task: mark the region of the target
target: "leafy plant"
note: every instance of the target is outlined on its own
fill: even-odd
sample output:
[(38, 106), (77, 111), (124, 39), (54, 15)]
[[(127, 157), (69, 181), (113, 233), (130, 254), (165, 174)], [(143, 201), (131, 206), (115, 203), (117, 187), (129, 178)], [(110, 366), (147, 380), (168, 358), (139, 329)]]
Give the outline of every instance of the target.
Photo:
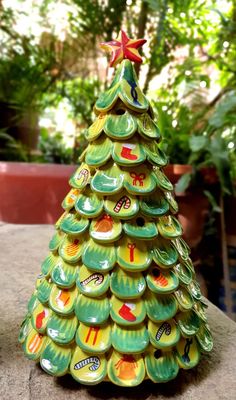
[[(11, 8), (2, 7), (0, 27), (4, 39), (0, 44), (4, 55), (0, 62), (0, 100), (7, 102), (13, 111), (13, 118), (18, 118), (20, 111), (35, 108), (42, 110), (51, 105), (56, 105), (63, 99), (67, 99), (71, 107), (71, 114), (78, 125), (78, 130), (86, 128), (91, 122), (92, 106), (98, 92), (102, 89), (100, 81), (92, 76), (99, 76), (101, 59), (98, 43), (100, 39), (107, 41), (115, 37), (121, 26), (125, 28), (130, 36), (148, 36), (149, 47), (144, 48), (146, 73), (143, 80), (144, 89), (153, 100), (153, 104), (159, 115), (159, 123), (163, 136), (162, 148), (169, 153), (171, 163), (192, 163), (195, 172), (204, 165), (217, 165), (223, 185), (223, 175), (230, 164), (230, 177), (236, 176), (235, 169), (235, 157), (232, 150), (228, 145), (233, 141), (235, 118), (235, 91), (236, 85), (234, 56), (235, 52), (236, 22), (236, 7), (232, 0), (227, 1), (223, 10), (218, 0), (195, 1), (189, 0), (147, 0), (138, 2), (132, 1), (92, 1), (68, 0), (59, 3), (66, 14), (67, 28), (63, 27), (64, 36), (63, 40), (49, 24), (48, 14), (55, 5), (55, 0), (46, 0), (32, 6), (38, 12), (45, 30), (37, 44), (34, 35), (19, 34), (14, 28), (16, 20), (23, 11), (17, 12)], [(214, 85), (219, 87), (219, 92), (209, 100), (206, 92), (214, 89)], [(223, 148), (224, 154), (220, 161), (215, 158), (221, 153)], [(151, 80), (159, 75), (158, 86)], [(188, 175), (184, 180), (185, 187), (191, 179)], [(206, 147), (201, 145), (206, 137), (208, 141)], [(216, 141), (220, 140), (219, 148), (216, 152)], [(228, 178), (224, 183), (225, 188), (229, 183)], [(25, 11), (25, 16), (30, 14), (30, 10)], [(136, 66), (137, 74), (141, 67)], [(231, 132), (226, 135), (227, 129)]]
[(91, 124), (92, 120), (92, 111), (94, 103), (99, 92), (100, 86), (100, 81), (96, 78), (87, 78), (83, 79), (79, 77), (78, 78), (63, 80), (57, 82), (54, 88), (53, 92), (44, 94), (42, 102), (44, 110), (48, 107), (57, 107), (61, 101), (66, 100), (70, 107), (70, 111), (67, 116), (73, 118), (77, 123), (87, 125)]
[(70, 147), (65, 145), (63, 134), (62, 132), (57, 132), (52, 135), (49, 134), (48, 130), (44, 128), (45, 129), (41, 129), (41, 134), (39, 140), (39, 149), (41, 153), (40, 162), (45, 162), (62, 164), (66, 164), (79, 163), (78, 159), (81, 154), (86, 146), (86, 142), (85, 138), (83, 134), (80, 135), (80, 139), (75, 141), (74, 146)]
[(173, 100), (171, 103), (160, 101), (152, 103), (154, 107), (157, 111), (158, 119), (158, 125), (162, 134), (163, 139), (160, 145), (162, 148), (168, 155), (171, 163), (180, 164), (186, 164), (188, 161), (190, 153), (189, 142), (189, 133), (191, 129), (192, 124), (191, 117), (191, 110), (184, 105), (180, 105), (177, 100)]
[[(236, 141), (236, 129), (235, 124), (236, 120), (235, 116), (236, 108), (236, 101), (235, 92), (233, 91), (224, 96), (219, 102), (206, 124), (203, 126), (198, 135), (193, 134), (193, 135), (189, 137), (189, 147), (190, 151), (189, 162), (194, 167), (193, 171), (203, 171), (207, 168), (214, 167), (219, 181), (222, 193), (228, 195), (234, 193), (234, 181), (236, 174), (234, 145)], [(188, 174), (188, 175), (182, 177), (177, 186), (178, 190), (182, 191), (186, 189), (190, 183), (192, 176)], [(212, 197), (208, 195), (210, 200)]]
[(28, 161), (28, 157), (27, 150), (21, 142), (14, 139), (11, 135), (7, 134), (6, 130), (2, 129), (0, 129), (0, 159), (4, 161), (21, 161), (23, 162)]

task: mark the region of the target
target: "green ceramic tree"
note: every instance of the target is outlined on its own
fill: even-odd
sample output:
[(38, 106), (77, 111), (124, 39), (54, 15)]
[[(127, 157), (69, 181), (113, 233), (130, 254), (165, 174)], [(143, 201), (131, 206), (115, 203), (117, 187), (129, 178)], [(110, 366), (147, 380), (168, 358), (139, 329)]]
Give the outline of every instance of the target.
[(177, 205), (173, 195), (173, 186), (161, 169), (168, 163), (165, 154), (159, 149), (160, 133), (155, 122), (150, 104), (140, 89), (131, 60), (140, 61), (137, 49), (145, 40), (130, 40), (122, 31), (118, 40), (102, 45), (113, 50), (112, 65), (121, 62), (109, 89), (100, 96), (95, 105), (96, 119), (87, 132), (89, 145), (82, 156), (81, 164), (70, 180), (71, 190), (62, 203), (65, 212), (56, 224), (56, 232), (49, 244), (50, 253), (42, 265), (41, 274), (38, 278), (35, 291), (29, 302), (27, 315), (22, 325), (19, 338), (27, 357), (40, 362), (43, 369), (51, 375), (60, 376), (69, 372), (78, 383), (95, 384), (107, 379), (120, 386), (136, 386), (146, 378), (156, 382), (166, 382), (176, 377), (180, 368), (187, 369), (194, 367), (199, 361), (201, 352), (209, 352), (212, 348), (212, 338), (206, 321), (205, 308), (189, 254), (189, 248), (182, 238), (182, 228), (176, 217)]

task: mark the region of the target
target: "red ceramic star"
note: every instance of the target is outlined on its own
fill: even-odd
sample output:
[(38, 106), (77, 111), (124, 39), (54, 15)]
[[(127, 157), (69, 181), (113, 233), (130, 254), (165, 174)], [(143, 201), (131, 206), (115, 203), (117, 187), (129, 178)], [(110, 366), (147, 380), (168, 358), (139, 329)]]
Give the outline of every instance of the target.
[(124, 59), (128, 59), (135, 62), (140, 63), (143, 61), (137, 49), (143, 45), (147, 41), (144, 39), (130, 39), (122, 29), (119, 34), (117, 39), (112, 41), (101, 43), (100, 46), (107, 51), (112, 52), (112, 56), (110, 62), (110, 67), (114, 67)]

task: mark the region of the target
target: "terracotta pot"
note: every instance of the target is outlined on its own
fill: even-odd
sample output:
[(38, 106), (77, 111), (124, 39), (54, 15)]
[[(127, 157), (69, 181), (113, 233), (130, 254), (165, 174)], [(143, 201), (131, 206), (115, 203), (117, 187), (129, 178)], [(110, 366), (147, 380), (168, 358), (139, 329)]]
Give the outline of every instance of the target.
[[(189, 188), (186, 192), (176, 195), (176, 199), (179, 205), (179, 209), (178, 218), (182, 225), (184, 234), (184, 238), (187, 242), (191, 248), (196, 247), (200, 242), (203, 235), (204, 224), (209, 208), (209, 203), (206, 197), (201, 189), (193, 189)], [(186, 173), (191, 173), (193, 169), (191, 165), (171, 164), (165, 167), (165, 172), (168, 177), (173, 184), (176, 184), (182, 175)], [(209, 175), (212, 169), (207, 169)], [(215, 169), (212, 170), (215, 172)]]
[(207, 199), (201, 191), (189, 191), (188, 193), (181, 195), (177, 195), (176, 198), (179, 208), (178, 218), (183, 228), (183, 236), (184, 238), (191, 248), (195, 248), (200, 242), (202, 238), (203, 234), (205, 221), (209, 210), (209, 203)]
[(177, 164), (168, 164), (164, 169), (165, 174), (167, 175), (170, 181), (174, 184), (176, 184), (182, 175), (186, 173), (191, 173), (192, 171), (193, 170), (191, 165), (185, 164), (187, 165)]
[(216, 169), (215, 167), (205, 167), (200, 169), (200, 172), (203, 178), (205, 184), (206, 183), (208, 185), (213, 185), (218, 183), (219, 181), (219, 180)]
[(66, 165), (46, 164), (0, 162), (0, 220), (8, 223), (43, 224), (50, 224), (54, 223), (62, 213), (61, 202), (69, 190), (68, 179), (77, 166)]

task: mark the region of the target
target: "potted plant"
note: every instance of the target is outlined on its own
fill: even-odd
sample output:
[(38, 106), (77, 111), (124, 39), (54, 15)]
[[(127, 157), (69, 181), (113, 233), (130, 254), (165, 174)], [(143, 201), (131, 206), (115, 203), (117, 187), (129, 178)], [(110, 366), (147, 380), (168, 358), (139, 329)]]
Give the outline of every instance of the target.
[[(63, 98), (70, 96), (73, 107), (71, 113), (77, 117), (78, 131), (80, 134), (74, 138), (74, 146), (66, 146), (63, 133), (55, 130), (53, 126), (53, 132), (49, 132), (49, 129), (41, 128), (37, 152), (28, 152), (26, 146), (19, 140), (14, 139), (11, 135), (4, 130), (0, 134), (0, 139), (5, 141), (5, 149), (3, 149), (2, 158), (4, 161), (0, 162), (0, 195), (2, 199), (0, 206), (0, 220), (12, 223), (54, 223), (61, 214), (61, 204), (62, 200), (69, 190), (68, 180), (78, 164), (78, 158), (86, 145), (86, 141), (83, 134), (84, 126), (80, 124), (80, 120), (92, 110), (93, 95), (98, 83), (89, 82), (76, 79), (68, 82), (59, 82), (54, 93), (46, 94), (43, 99), (43, 104), (45, 108), (51, 105), (55, 105)], [(74, 97), (69, 94), (74, 91)]]

